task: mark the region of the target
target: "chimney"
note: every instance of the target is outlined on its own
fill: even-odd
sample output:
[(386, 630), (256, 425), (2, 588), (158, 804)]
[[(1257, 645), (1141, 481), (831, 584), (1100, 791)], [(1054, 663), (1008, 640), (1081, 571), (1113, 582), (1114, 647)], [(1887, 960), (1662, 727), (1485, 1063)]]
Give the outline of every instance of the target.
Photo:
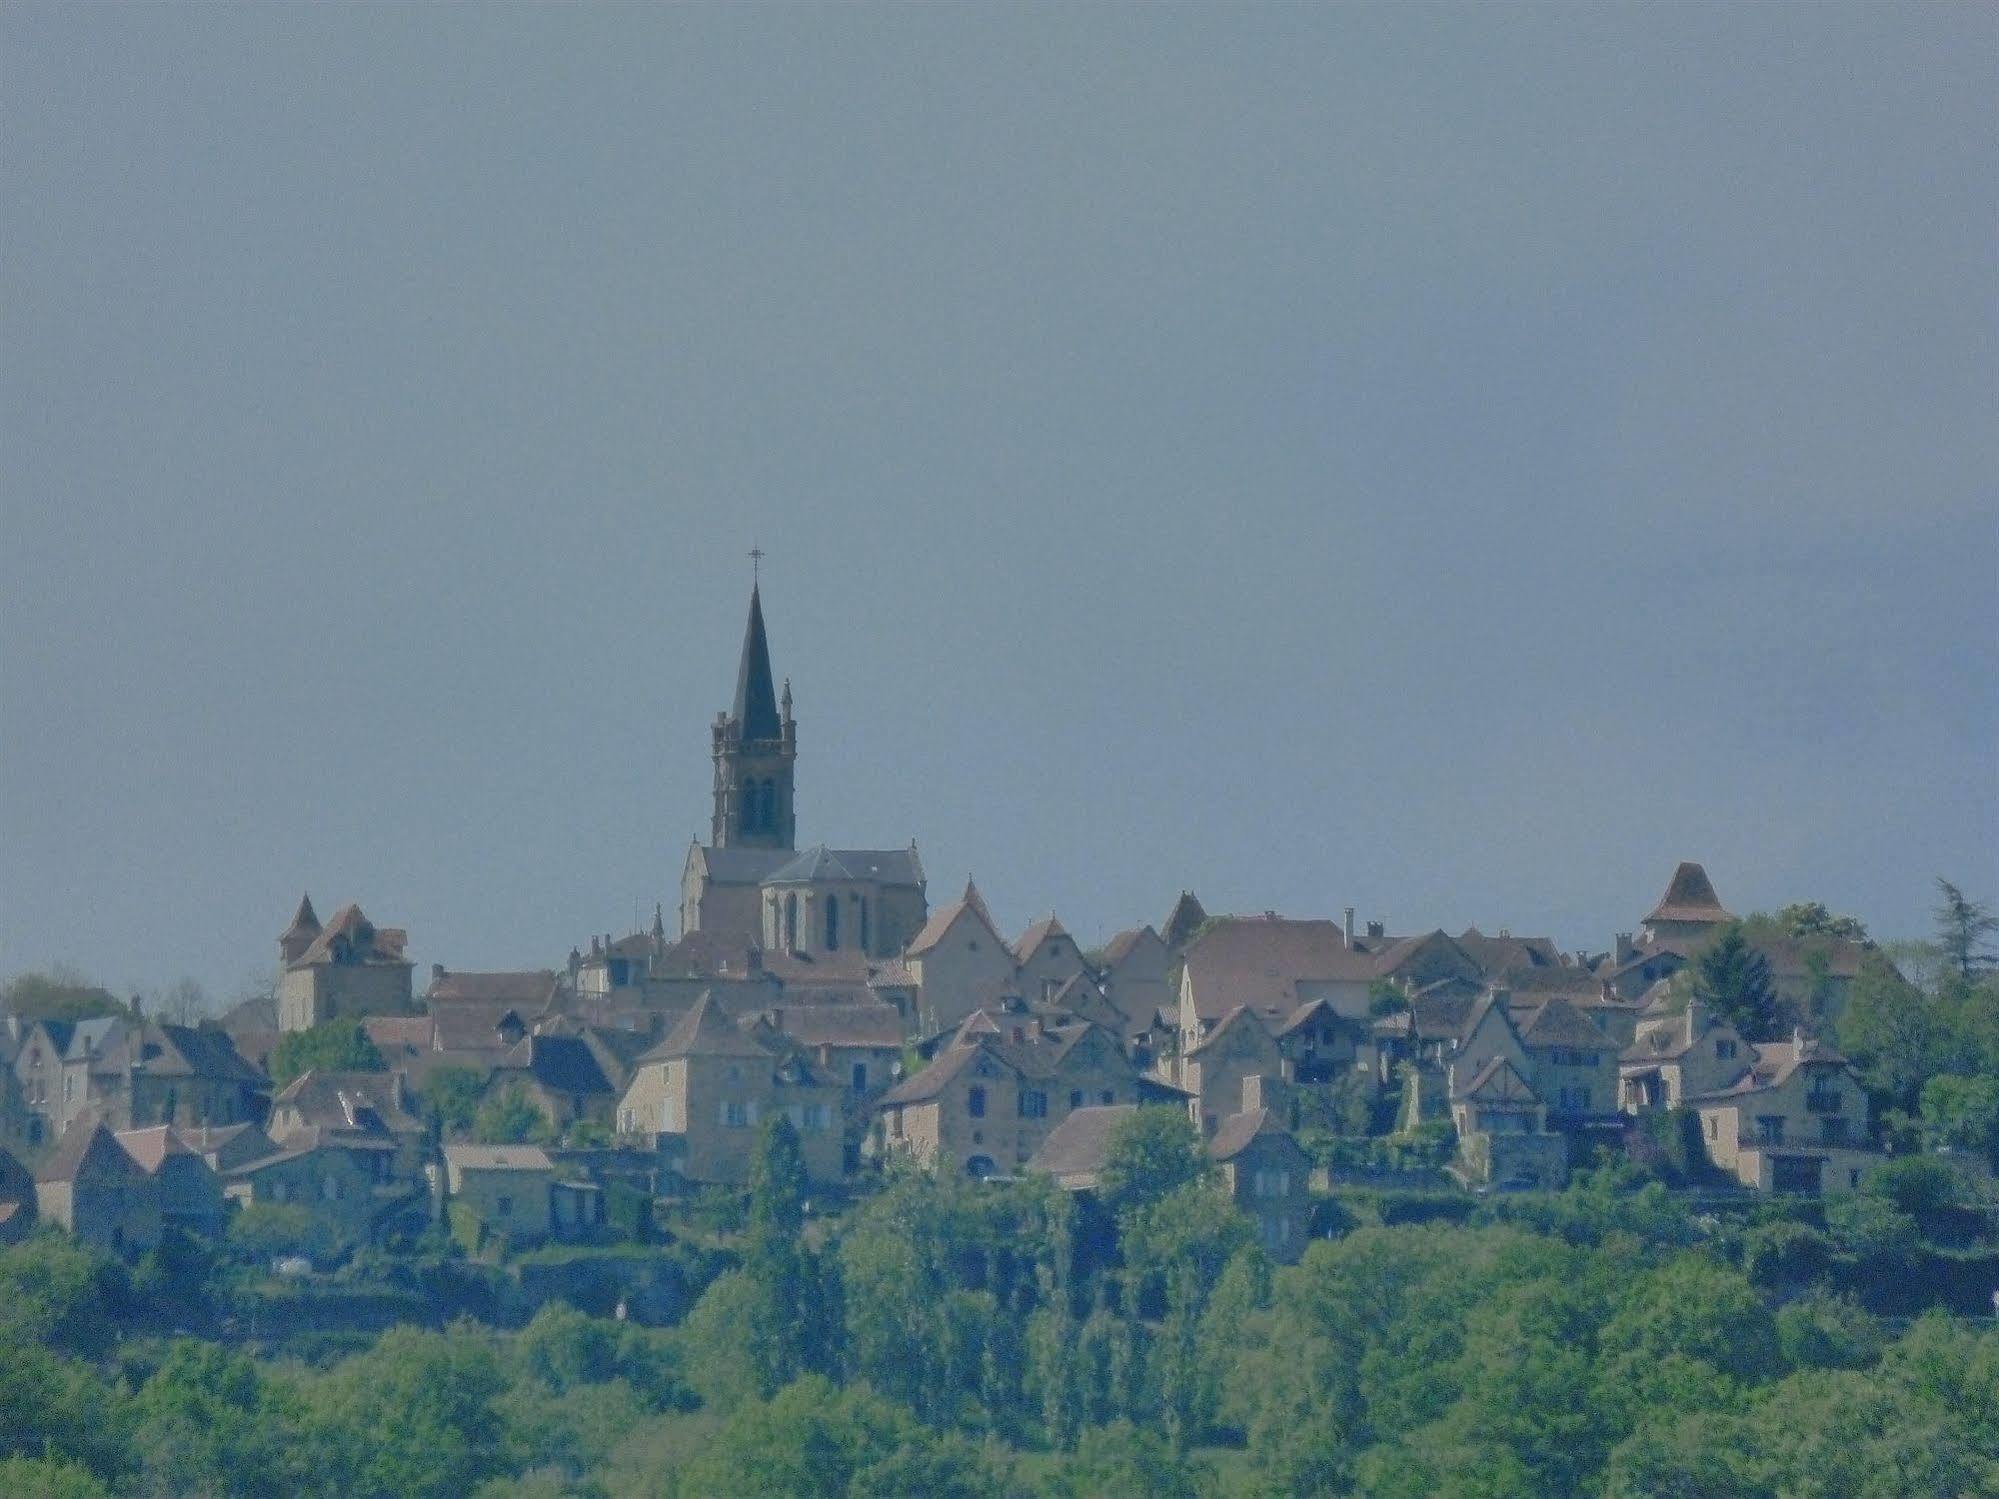
[(582, 962), (582, 957), (579, 949), (573, 946), (568, 958), (567, 970), (572, 981), (578, 976)]
[(1347, 905), (1344, 909), (1344, 935), (1347, 945), (1351, 948), (1355, 935), (1355, 908)]
[(442, 981), (447, 973), (445, 966), (440, 963), (432, 963), (431, 968), (433, 984)]
[(1614, 954), (1614, 963), (1620, 967), (1636, 954), (1631, 932), (1618, 932), (1615, 937)]
[(405, 1072), (397, 1068), (390, 1074), (391, 1101), (397, 1110), (404, 1113), (410, 1112), (407, 1078)]
[(1382, 939), (1385, 934), (1385, 924), (1381, 921), (1369, 921), (1366, 926), (1366, 932), (1369, 939)]

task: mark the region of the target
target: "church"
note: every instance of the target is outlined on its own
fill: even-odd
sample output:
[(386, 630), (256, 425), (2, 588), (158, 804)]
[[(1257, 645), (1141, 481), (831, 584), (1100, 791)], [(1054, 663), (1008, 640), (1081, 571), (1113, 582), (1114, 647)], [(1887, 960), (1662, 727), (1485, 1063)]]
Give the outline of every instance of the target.
[(799, 850), (796, 837), (795, 775), (797, 740), (789, 680), (776, 692), (758, 585), (753, 587), (732, 705), (712, 725), (713, 799), (710, 840), (689, 847), (681, 884), (680, 926), (683, 937), (697, 932), (758, 947), (769, 954), (891, 959), (923, 928), (927, 915), (924, 873), (915, 844), (899, 849), (831, 849), (822, 844)]

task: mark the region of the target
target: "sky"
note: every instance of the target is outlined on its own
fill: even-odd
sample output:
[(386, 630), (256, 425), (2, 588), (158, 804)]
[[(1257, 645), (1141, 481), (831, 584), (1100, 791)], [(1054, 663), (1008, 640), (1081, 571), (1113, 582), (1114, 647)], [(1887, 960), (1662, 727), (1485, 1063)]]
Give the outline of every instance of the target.
[(269, 970), (300, 891), (407, 929), (419, 965), (539, 967), (674, 900), (687, 845), (709, 825), (708, 725), (731, 694), (756, 545), (776, 671), (795, 684), (800, 843), (921, 848), (935, 906), (974, 876), (1009, 930), (1053, 908), (1085, 942), (1163, 915), (1182, 888), (1223, 909), (1533, 933), (1597, 951), (1652, 906), (1678, 859), (1700, 859), (1737, 912), (1817, 898), (1893, 937), (1926, 931), (1937, 874), (1999, 899), (1999, 114), (1990, 104), (1999, 11), (1977, 6), (1359, 7), (56, 7), (9, 0), (0, 37), (0, 975), (65, 962), (125, 993), (195, 977), (221, 1002)]

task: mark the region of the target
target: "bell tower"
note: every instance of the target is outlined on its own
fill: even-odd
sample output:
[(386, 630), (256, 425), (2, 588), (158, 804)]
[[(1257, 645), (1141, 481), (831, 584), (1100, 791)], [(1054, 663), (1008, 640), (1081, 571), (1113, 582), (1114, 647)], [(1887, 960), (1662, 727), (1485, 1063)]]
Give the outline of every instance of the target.
[(789, 681), (785, 682), (780, 706), (774, 687), (758, 581), (753, 588), (732, 709), (718, 714), (712, 729), (714, 776), (711, 846), (791, 850), (795, 848), (794, 777), (796, 742)]

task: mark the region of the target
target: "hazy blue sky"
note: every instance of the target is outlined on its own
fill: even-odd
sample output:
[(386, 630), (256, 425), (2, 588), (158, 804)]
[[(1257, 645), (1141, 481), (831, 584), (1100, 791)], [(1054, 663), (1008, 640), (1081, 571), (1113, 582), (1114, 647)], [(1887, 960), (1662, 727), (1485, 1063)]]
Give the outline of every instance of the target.
[(1599, 947), (1651, 905), (1678, 858), (1702, 858), (1736, 910), (1819, 897), (1893, 935), (1923, 930), (1936, 872), (1999, 896), (1999, 342), (1997, 11), (1979, 6), (1259, 9), (60, 8), (0, 7), (0, 974), (65, 959), (126, 990), (193, 974), (221, 996), (268, 963), (301, 889), (408, 928), (420, 964), (534, 966), (666, 899), (708, 810), (707, 726), (730, 692), (756, 540), (777, 670), (796, 684), (802, 841), (921, 845), (936, 901), (974, 873), (1010, 929), (1053, 906), (1086, 941), (1163, 913), (1183, 886), (1217, 909), (1381, 916), (1396, 930), (1477, 922)]

